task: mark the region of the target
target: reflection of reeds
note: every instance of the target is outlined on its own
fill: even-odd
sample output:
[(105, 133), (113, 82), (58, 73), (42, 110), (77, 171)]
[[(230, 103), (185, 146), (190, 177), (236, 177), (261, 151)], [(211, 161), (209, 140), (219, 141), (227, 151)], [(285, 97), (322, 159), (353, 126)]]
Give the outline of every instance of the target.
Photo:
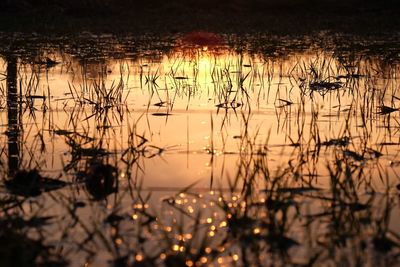
[[(205, 72), (212, 81), (211, 90), (205, 90), (199, 74), (199, 50), (185, 58), (173, 59), (169, 73), (163, 73), (163, 68), (155, 59), (147, 74), (143, 63), (138, 73), (144, 80), (141, 90), (147, 85), (149, 99), (147, 109), (134, 119), (133, 107), (127, 104), (127, 88), (122, 71), (120, 78), (113, 82), (105, 75), (103, 65), (99, 77), (90, 80), (84, 65), (81, 85), (70, 82), (63, 110), (55, 111), (49, 90), (40, 91), (44, 69), (20, 70), (18, 98), (8, 99), (8, 108), (20, 107), (8, 126), (18, 126), (21, 131), (17, 139), (10, 140), (24, 149), (14, 154), (20, 161), (15, 176), (5, 182), (0, 198), (1, 222), (0, 239), (10, 241), (19, 249), (22, 242), (40, 244), (43, 254), (20, 254), (26, 260), (40, 261), (48, 256), (72, 259), (77, 254), (78, 261), (94, 262), (104, 255), (114, 265), (180, 266), (237, 265), (241, 266), (336, 265), (357, 266), (370, 264), (381, 257), (388, 265), (398, 259), (400, 238), (391, 223), (393, 210), (398, 206), (392, 188), (398, 163), (387, 147), (398, 145), (394, 132), (398, 131), (398, 100), (393, 70), (369, 65), (368, 60), (356, 58), (338, 58), (322, 53), (314, 55), (312, 59), (300, 59), (287, 65), (273, 54), (283, 52), (279, 50), (264, 54), (263, 62), (248, 59), (243, 52), (221, 64), (217, 55), (212, 56), (210, 66)], [(206, 151), (210, 158), (211, 175), (210, 188), (202, 189), (193, 184), (174, 193), (150, 191), (145, 187), (147, 162), (163, 156), (168, 147), (155, 146), (152, 142), (151, 121), (147, 121), (147, 130), (141, 129), (141, 122), (151, 111), (152, 104), (167, 111), (151, 114), (166, 117), (179, 101), (187, 102), (184, 110), (191, 111), (191, 99), (206, 92), (206, 97), (211, 99), (210, 132)], [(62, 178), (72, 183), (57, 182), (51, 179), (42, 156), (51, 152), (49, 138), (61, 138), (66, 143)], [(217, 160), (221, 154), (227, 162), (235, 154), (237, 161), (233, 170), (217, 172)], [(254, 123), (260, 113), (266, 112), (265, 103), (270, 104), (277, 117), (267, 115), (268, 123)], [(66, 123), (47, 118), (48, 112), (60, 112), (69, 115)], [(283, 144), (276, 143), (272, 135), (283, 135)], [(1, 171), (5, 175), (10, 168), (2, 160)], [(54, 244), (57, 257), (53, 253), (43, 242)], [(15, 225), (23, 225), (24, 232), (14, 233)], [(237, 150), (229, 152), (229, 143), (236, 142)], [(231, 132), (234, 122), (240, 122), (240, 127)], [(61, 235), (61, 242), (54, 242), (51, 237)], [(378, 123), (385, 128), (376, 135)], [(382, 80), (379, 75), (385, 76), (384, 88), (379, 84)], [(41, 235), (39, 239), (27, 238), (33, 234)], [(371, 253), (371, 258), (362, 257), (366, 251)], [(300, 257), (296, 257), (297, 251), (306, 251)], [(387, 159), (395, 160), (386, 165)], [(1, 96), (6, 97), (5, 88)]]

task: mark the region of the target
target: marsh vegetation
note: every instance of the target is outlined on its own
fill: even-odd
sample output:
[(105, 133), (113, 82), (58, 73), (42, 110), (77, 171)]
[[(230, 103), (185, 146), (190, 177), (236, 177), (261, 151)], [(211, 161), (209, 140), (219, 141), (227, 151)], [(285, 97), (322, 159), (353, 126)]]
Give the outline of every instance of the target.
[(359, 38), (322, 32), (316, 35), (296, 37), (290, 36), (216, 34), (200, 32), (184, 35), (121, 37), (87, 32), (73, 38), (18, 34), (1, 36), (0, 91), (1, 144), (0, 151), (0, 244), (0, 266), (58, 266), (396, 266), (400, 260), (399, 194), (400, 176), (399, 93), (400, 53), (398, 36), (370, 37)]

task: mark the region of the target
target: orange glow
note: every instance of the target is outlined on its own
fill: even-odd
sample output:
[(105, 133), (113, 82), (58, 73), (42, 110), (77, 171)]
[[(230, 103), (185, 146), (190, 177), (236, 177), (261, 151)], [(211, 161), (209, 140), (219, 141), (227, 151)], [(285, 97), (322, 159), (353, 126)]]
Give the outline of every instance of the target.
[(181, 43), (185, 46), (211, 47), (220, 46), (225, 44), (225, 41), (222, 36), (219, 35), (211, 32), (199, 31), (194, 31), (184, 35), (180, 40)]

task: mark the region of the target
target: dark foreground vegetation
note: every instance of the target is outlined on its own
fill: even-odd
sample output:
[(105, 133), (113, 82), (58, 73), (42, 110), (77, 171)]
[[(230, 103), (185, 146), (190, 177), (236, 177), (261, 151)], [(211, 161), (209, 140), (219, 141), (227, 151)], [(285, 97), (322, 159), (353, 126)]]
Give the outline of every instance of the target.
[(73, 0), (69, 1), (53, 0), (6, 0), (0, 2), (0, 31), (71, 32), (86, 30), (101, 32), (160, 33), (170, 33), (200, 29), (221, 32), (263, 32), (275, 34), (301, 34), (324, 30), (365, 34), (397, 31), (400, 25), (398, 1), (390, 0), (383, 1), (361, 0), (338, 1), (332, 0), (315, 1), (311, 0), (285, 0), (281, 1), (273, 0), (221, 0), (217, 1), (207, 0), (174, 0), (170, 1), (162, 0), (141, 1), (131, 0)]

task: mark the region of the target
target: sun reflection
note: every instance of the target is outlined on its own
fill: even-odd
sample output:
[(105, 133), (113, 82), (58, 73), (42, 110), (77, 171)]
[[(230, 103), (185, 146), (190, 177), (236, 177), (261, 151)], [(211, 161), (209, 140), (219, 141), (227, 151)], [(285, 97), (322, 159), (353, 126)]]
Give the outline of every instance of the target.
[(191, 206), (190, 206), (186, 209), (188, 209), (189, 213), (193, 213), (194, 211), (193, 207)]
[(119, 246), (120, 245), (122, 245), (123, 241), (121, 238), (117, 238), (116, 240), (115, 238), (115, 244)]
[[(210, 71), (212, 68), (212, 59), (210, 55), (205, 53), (201, 53), (201, 54), (198, 59), (198, 63), (199, 69), (205, 72)], [(207, 51), (207, 47), (206, 50), (202, 50), (205, 51)]]
[(138, 254), (135, 256), (135, 260), (139, 262), (142, 261), (144, 260), (142, 259), (144, 259), (142, 254)]
[(208, 259), (207, 258), (203, 256), (203, 257), (200, 258), (200, 262), (203, 264), (207, 263)]
[(190, 234), (185, 234), (185, 238), (188, 240), (192, 239), (193, 235), (192, 237), (192, 234), (188, 233)]

